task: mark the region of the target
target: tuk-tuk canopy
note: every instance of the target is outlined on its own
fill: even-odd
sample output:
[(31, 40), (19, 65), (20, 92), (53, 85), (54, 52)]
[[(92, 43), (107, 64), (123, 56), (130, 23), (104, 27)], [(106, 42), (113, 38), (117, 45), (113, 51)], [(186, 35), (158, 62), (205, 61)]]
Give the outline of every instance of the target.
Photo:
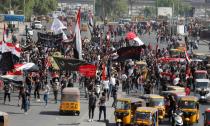
[(154, 113), (158, 111), (158, 109), (153, 107), (138, 107), (136, 111), (141, 112), (147, 112)]
[(185, 101), (193, 101), (197, 102), (198, 100), (198, 98), (194, 96), (184, 96), (180, 98), (180, 100)]

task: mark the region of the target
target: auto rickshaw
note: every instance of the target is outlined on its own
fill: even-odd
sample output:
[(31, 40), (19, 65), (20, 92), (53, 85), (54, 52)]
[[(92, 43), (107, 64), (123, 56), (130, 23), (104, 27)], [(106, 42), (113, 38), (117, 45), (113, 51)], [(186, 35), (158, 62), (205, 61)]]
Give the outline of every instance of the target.
[(115, 117), (116, 125), (130, 125), (132, 122), (133, 115), (135, 112), (137, 107), (140, 107), (145, 106), (145, 103), (143, 99), (137, 98), (119, 98), (118, 97), (117, 102), (115, 109), (115, 113), (114, 111)]
[(210, 124), (210, 108), (207, 108), (204, 113), (201, 114), (204, 116), (204, 126), (209, 126)]
[(161, 122), (164, 118), (165, 116), (165, 101), (164, 97), (159, 95), (153, 94), (145, 94), (144, 97), (148, 100), (146, 100), (148, 108), (149, 107), (154, 107), (158, 109), (158, 117)]
[(183, 96), (185, 97), (181, 97), (178, 104), (179, 108), (183, 111), (183, 120), (185, 125), (193, 125), (194, 123), (198, 123), (200, 117), (199, 114), (200, 112), (199, 107), (199, 103), (197, 97), (193, 96)]
[(78, 88), (72, 88), (66, 87), (68, 88), (64, 88), (61, 95), (60, 113), (61, 114), (68, 113), (75, 114), (79, 116), (80, 112), (80, 92)]
[(119, 98), (118, 100), (117, 98), (117, 103), (115, 109), (115, 113), (114, 111), (115, 117), (116, 125), (120, 126), (121, 124), (123, 125), (127, 125), (131, 123), (131, 100), (128, 98)]
[(208, 78), (208, 74), (206, 70), (196, 70), (195, 73), (195, 79), (207, 79)]
[(178, 55), (178, 57), (186, 52), (184, 51), (186, 50), (180, 49), (170, 49), (170, 51), (169, 52), (171, 57), (177, 57)]
[(9, 123), (8, 114), (4, 112), (3, 112), (0, 111), (0, 126), (9, 126), (9, 124), (8, 121)]
[(159, 125), (158, 118), (158, 110), (157, 108), (149, 107), (139, 107), (139, 109), (138, 107), (134, 116), (133, 124), (135, 125), (142, 126), (142, 125), (145, 126), (157, 126)]
[(140, 107), (146, 107), (146, 103), (143, 99), (137, 98), (131, 98), (131, 109), (132, 115), (134, 115), (137, 108)]
[(185, 92), (185, 88), (184, 87), (176, 86), (167, 86), (168, 91), (176, 91)]
[(185, 92), (177, 91), (162, 91), (161, 93), (161, 97), (162, 95), (165, 99), (165, 108), (166, 116), (168, 116), (169, 110), (169, 104), (167, 103), (169, 103), (168, 99), (169, 101), (168, 97), (169, 99), (169, 96), (173, 96), (177, 102), (178, 101), (179, 101), (180, 98), (187, 95), (186, 94)]

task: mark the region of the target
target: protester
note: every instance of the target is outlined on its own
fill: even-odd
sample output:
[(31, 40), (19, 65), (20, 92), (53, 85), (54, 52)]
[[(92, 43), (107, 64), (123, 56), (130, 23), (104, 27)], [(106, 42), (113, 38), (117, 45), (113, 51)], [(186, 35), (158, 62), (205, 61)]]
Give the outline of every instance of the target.
[(40, 92), (41, 84), (39, 79), (36, 79), (35, 84), (34, 96), (35, 100), (37, 100), (39, 103), (40, 99)]
[(106, 121), (106, 99), (105, 92), (103, 92), (101, 97), (100, 97), (98, 105), (99, 107), (99, 120), (98, 121), (102, 120), (101, 119), (101, 115), (103, 111), (104, 115), (104, 121)]
[(3, 87), (4, 91), (4, 105), (6, 102), (6, 98), (7, 96), (10, 103), (11, 98), (11, 94), (12, 86), (10, 82), (4, 81), (4, 89)]
[(97, 99), (95, 94), (93, 93), (95, 92), (91, 92), (91, 94), (89, 96), (89, 120), (87, 121), (92, 122), (93, 121), (95, 108), (96, 107), (96, 103)]
[(44, 94), (43, 99), (45, 103), (45, 107), (47, 107), (48, 103), (48, 99), (50, 91), (50, 86), (47, 84), (45, 84), (44, 89)]
[(58, 98), (57, 100), (58, 94), (58, 93), (60, 85), (58, 79), (56, 79), (54, 83), (53, 82), (52, 86), (54, 97), (55, 102), (57, 105)]

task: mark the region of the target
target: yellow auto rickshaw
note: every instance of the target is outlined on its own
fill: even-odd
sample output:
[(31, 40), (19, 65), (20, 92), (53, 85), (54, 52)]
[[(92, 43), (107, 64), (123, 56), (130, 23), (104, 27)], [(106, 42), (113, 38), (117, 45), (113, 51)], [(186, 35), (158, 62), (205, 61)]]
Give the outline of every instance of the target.
[(9, 121), (8, 114), (4, 112), (1, 112), (0, 110), (0, 126), (9, 126), (9, 122), (8, 124)]
[(136, 109), (136, 112), (134, 116), (133, 123), (135, 125), (137, 125), (142, 126), (140, 125), (147, 126), (157, 126), (159, 125), (158, 118), (158, 110), (157, 108), (149, 107), (140, 107)]
[(72, 88), (66, 87), (68, 88), (64, 88), (61, 95), (60, 113), (60, 114), (69, 113), (74, 114), (79, 116), (80, 112), (80, 92), (78, 88)]
[(185, 125), (193, 125), (194, 123), (198, 123), (200, 117), (199, 114), (200, 114), (199, 105), (198, 98), (194, 96), (183, 96), (185, 97), (181, 97), (178, 104), (179, 108), (183, 111), (183, 120)]
[(132, 115), (134, 115), (137, 108), (140, 107), (146, 107), (146, 103), (143, 99), (137, 98), (131, 98), (131, 109)]
[(176, 86), (167, 86), (168, 91), (176, 91), (185, 92), (185, 88), (184, 87)]
[(130, 125), (132, 122), (133, 115), (135, 112), (137, 107), (140, 107), (145, 106), (145, 103), (143, 99), (137, 98), (118, 98), (117, 101), (114, 114), (115, 114), (115, 117), (116, 125)]
[(148, 100), (146, 100), (148, 108), (149, 107), (153, 107), (158, 109), (158, 117), (161, 122), (165, 117), (166, 113), (165, 112), (165, 101), (164, 97), (159, 95), (153, 94), (145, 94), (145, 95), (144, 97)]

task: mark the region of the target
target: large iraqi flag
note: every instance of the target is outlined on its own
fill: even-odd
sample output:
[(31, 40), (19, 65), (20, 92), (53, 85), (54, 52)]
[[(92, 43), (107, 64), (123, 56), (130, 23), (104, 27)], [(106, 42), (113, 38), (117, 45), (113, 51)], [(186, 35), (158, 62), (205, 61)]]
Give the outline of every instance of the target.
[(77, 15), (77, 19), (75, 29), (75, 41), (76, 51), (74, 55), (75, 55), (75, 58), (82, 60), (82, 45), (81, 40), (80, 25), (80, 10), (79, 8)]

